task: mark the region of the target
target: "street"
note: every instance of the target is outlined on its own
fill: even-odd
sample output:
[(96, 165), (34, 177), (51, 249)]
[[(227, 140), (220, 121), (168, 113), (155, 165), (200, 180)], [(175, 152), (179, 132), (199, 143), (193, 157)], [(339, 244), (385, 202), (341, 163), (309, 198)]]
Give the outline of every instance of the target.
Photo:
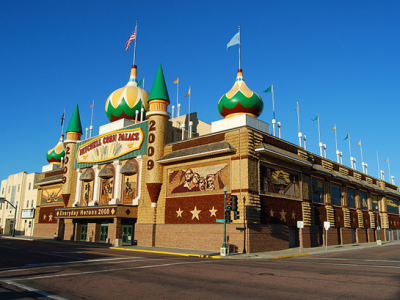
[(287, 259), (272, 260), (260, 259), (231, 259), (227, 258), (215, 259), (177, 256), (163, 254), (134, 252), (78, 245), (6, 239), (0, 239), (0, 299), (26, 299), (44, 299), (48, 297), (55, 299), (241, 299), (369, 299), (400, 299), (400, 244), (348, 251), (334, 252)]

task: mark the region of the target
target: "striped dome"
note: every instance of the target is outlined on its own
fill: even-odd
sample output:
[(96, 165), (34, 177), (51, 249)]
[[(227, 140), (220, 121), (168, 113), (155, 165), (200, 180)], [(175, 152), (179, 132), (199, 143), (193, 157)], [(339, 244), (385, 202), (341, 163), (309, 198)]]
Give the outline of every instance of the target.
[(261, 97), (257, 94), (248, 88), (248, 87), (244, 81), (242, 71), (243, 70), (239, 69), (237, 75), (236, 81), (234, 85), (230, 91), (222, 96), (219, 100), (218, 104), (218, 108), (219, 112), (223, 118), (227, 118), (242, 114), (247, 114), (256, 118), (262, 113), (263, 107), (263, 103)]
[(65, 136), (61, 135), (60, 139), (56, 146), (48, 151), (46, 156), (47, 160), (50, 164), (61, 164), (63, 156), (64, 158), (65, 156), (65, 150), (63, 141)]
[(136, 111), (138, 111), (138, 121), (140, 120), (141, 112), (141, 108), (144, 107), (144, 111), (143, 116), (145, 116), (148, 109), (148, 105), (147, 101), (150, 94), (138, 86), (137, 77), (137, 68), (134, 64), (131, 69), (131, 73), (129, 81), (124, 87), (118, 89), (112, 93), (108, 98), (105, 105), (105, 109), (108, 119), (112, 122), (121, 119), (125, 118), (131, 120), (136, 120)]

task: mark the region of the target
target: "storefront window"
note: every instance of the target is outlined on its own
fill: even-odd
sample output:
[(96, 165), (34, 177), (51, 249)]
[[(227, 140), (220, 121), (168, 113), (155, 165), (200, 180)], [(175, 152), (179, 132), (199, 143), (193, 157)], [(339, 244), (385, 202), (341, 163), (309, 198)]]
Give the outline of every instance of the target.
[(356, 208), (355, 195), (355, 190), (351, 188), (347, 188), (347, 204), (349, 208)]
[(332, 205), (341, 206), (341, 187), (338, 185), (331, 184), (331, 197)]
[(312, 185), (313, 201), (316, 202), (320, 203), (324, 203), (324, 181), (320, 179), (316, 178), (312, 178)]

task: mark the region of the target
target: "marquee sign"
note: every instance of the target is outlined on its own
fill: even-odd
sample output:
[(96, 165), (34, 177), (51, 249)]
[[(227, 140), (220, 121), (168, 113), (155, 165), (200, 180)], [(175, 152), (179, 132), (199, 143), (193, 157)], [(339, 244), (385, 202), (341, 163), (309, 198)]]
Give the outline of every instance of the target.
[(139, 128), (115, 131), (111, 133), (104, 134), (79, 146), (76, 153), (77, 163), (93, 163), (111, 160), (141, 148), (144, 138), (143, 130), (139, 127)]
[(80, 218), (113, 218), (117, 217), (128, 218), (137, 218), (137, 207), (118, 205), (113, 206), (97, 206), (73, 208), (60, 208), (56, 209), (55, 218), (63, 218), (67, 219)]

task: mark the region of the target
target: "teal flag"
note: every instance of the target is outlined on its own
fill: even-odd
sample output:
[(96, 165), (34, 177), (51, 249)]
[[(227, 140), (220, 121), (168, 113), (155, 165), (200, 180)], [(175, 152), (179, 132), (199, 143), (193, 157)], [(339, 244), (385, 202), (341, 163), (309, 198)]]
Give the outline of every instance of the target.
[(269, 88), (264, 91), (265, 93), (269, 93), (272, 92), (272, 84)]
[(143, 84), (144, 78), (140, 80), (138, 84), (138, 86), (142, 86)]
[(318, 115), (313, 119), (311, 120), (314, 121), (318, 120), (319, 116)]
[(347, 134), (347, 136), (343, 139), (346, 140), (349, 138), (349, 134)]

